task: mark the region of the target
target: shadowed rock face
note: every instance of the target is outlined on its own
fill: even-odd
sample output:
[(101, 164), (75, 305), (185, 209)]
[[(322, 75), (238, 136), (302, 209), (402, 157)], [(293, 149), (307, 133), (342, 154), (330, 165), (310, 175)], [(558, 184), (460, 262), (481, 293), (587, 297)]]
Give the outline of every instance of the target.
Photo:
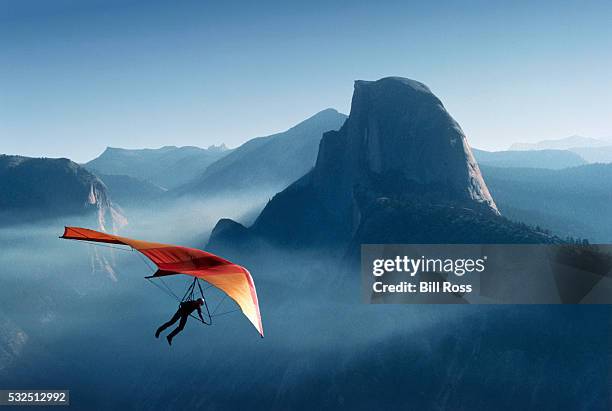
[(374, 81), (356, 81), (350, 117), (340, 131), (325, 133), (320, 146), (319, 154), (313, 174), (313, 184), (317, 187), (329, 186), (333, 175), (332, 189), (335, 205), (339, 201), (347, 203), (353, 195), (353, 190), (356, 184), (368, 190), (388, 191), (392, 185), (393, 194), (409, 195), (426, 193), (429, 198), (464, 203), (469, 206), (477, 203), (498, 215), (496, 206), (487, 188), (470, 148), (460, 127), (445, 109), (439, 99), (423, 84), (409, 79), (392, 77)]
[(97, 212), (98, 227), (103, 229), (115, 227), (126, 223), (125, 217), (113, 205), (105, 185), (101, 180), (81, 166), (67, 159), (33, 158), (18, 156), (0, 155), (0, 226), (19, 222), (73, 215), (84, 215), (88, 213)]

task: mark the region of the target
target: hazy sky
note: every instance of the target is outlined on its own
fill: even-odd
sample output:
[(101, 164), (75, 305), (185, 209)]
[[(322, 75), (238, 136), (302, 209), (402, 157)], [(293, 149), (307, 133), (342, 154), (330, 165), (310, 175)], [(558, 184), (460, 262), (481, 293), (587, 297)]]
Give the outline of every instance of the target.
[(208, 145), (224, 142), (233, 147), (253, 137), (283, 130), (320, 110), (331, 106), (348, 114), (354, 79), (374, 80), (391, 74), (412, 78), (428, 84), (464, 129), (472, 146), (500, 150), (515, 141), (532, 141), (578, 134), (593, 137), (612, 137), (612, 2), (514, 1), (461, 1), (453, 2), (363, 1), (359, 2), (171, 1), (0, 1), (0, 152), (36, 156), (66, 156), (78, 161), (90, 160), (109, 146), (134, 148), (170, 145)]

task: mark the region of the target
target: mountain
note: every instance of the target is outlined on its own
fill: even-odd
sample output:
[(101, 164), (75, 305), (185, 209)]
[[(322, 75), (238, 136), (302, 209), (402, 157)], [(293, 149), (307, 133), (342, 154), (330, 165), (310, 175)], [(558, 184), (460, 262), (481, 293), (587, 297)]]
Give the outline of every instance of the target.
[[(510, 150), (520, 151), (547, 150), (567, 150), (579, 156), (588, 163), (612, 163), (612, 141), (578, 136), (571, 136), (566, 138), (554, 140), (545, 140), (535, 143), (516, 143), (511, 146)], [(537, 167), (537, 166), (526, 163), (519, 166), (530, 167)], [(490, 165), (505, 166), (502, 164), (498, 164), (490, 163)], [(544, 168), (562, 168), (560, 167), (541, 167)], [(552, 159), (546, 160), (545, 158), (545, 162), (552, 161)], [(572, 164), (575, 166), (580, 164)]]
[(86, 168), (97, 174), (108, 175), (124, 175), (141, 180), (146, 180), (158, 186), (168, 189), (178, 187), (204, 172), (209, 165), (231, 152), (222, 144), (221, 146), (211, 146), (205, 149), (197, 147), (187, 146), (183, 147), (167, 146), (157, 149), (126, 149), (109, 147), (98, 157), (85, 164)]
[(112, 203), (106, 186), (101, 180), (83, 167), (67, 159), (35, 158), (7, 155), (0, 155), (0, 224), (14, 223), (44, 218), (73, 215), (83, 215), (94, 212), (98, 214), (99, 227), (104, 227), (104, 222), (119, 216)]
[[(484, 181), (461, 128), (448, 113), (439, 99), (423, 83), (399, 77), (390, 77), (375, 81), (356, 81), (349, 118), (339, 131), (329, 131), (323, 135), (314, 169), (274, 197), (249, 229), (229, 220), (223, 220), (214, 228), (208, 247), (221, 249), (258, 237), (277, 245), (292, 247), (322, 247), (353, 252), (356, 245), (384, 238), (386, 242), (417, 242), (421, 241), (448, 242), (449, 237), (464, 242), (463, 231), (481, 232), (482, 236), (472, 235), (466, 240), (510, 243), (550, 241), (549, 236), (511, 222), (501, 217)], [(430, 216), (444, 214), (443, 223), (430, 235), (422, 236), (430, 230)], [(439, 211), (425, 215), (423, 211), (438, 207)], [(416, 227), (396, 223), (403, 221), (413, 221)]]
[(509, 150), (545, 150), (549, 149), (556, 150), (566, 150), (577, 147), (598, 147), (610, 145), (612, 144), (608, 141), (575, 135), (569, 137), (558, 139), (543, 140), (535, 143), (515, 143), (510, 146)]
[(289, 184), (309, 171), (314, 165), (320, 140), (323, 133), (330, 130), (336, 130), (341, 127), (347, 117), (333, 109), (326, 109), (305, 120), (286, 131), (273, 135), (251, 139), (224, 157), (211, 164), (202, 175), (177, 190), (180, 194), (206, 194), (255, 189), (274, 193), (284, 188)]
[(574, 152), (566, 150), (542, 150), (522, 151), (516, 150), (491, 152), (477, 149), (471, 149), (480, 166), (487, 165), (501, 167), (524, 167), (537, 168), (558, 169), (582, 165), (588, 163), (582, 157)]
[(107, 175), (101, 174), (97, 176), (104, 182), (114, 201), (122, 206), (131, 205), (146, 205), (153, 201), (160, 199), (167, 190), (152, 183), (147, 181), (124, 175)]
[(612, 145), (607, 146), (591, 147), (574, 147), (570, 149), (570, 150), (583, 158), (590, 163), (612, 163)]
[(591, 164), (559, 170), (552, 170), (528, 168), (505, 168), (482, 166), (482, 170), (491, 191), (502, 213), (511, 218), (535, 225), (545, 226), (557, 234), (563, 236), (571, 235), (587, 238), (592, 242), (609, 243), (612, 239), (612, 215), (606, 211), (612, 203), (612, 164)]

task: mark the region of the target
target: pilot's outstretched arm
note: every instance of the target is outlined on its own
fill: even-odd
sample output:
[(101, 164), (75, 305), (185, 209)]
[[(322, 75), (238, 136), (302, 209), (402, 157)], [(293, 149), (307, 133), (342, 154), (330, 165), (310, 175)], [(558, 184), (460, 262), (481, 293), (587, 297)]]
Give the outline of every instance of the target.
[(197, 308), (198, 314), (202, 322), (206, 322), (205, 321), (203, 318), (202, 311), (200, 307)]

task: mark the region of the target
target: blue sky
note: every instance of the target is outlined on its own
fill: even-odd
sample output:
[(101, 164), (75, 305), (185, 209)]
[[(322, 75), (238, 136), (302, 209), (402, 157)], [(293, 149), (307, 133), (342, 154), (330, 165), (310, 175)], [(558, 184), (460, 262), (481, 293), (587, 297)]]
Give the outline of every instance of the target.
[(502, 149), (516, 141), (531, 141), (579, 134), (592, 137), (612, 137), (612, 2), (499, 2), (481, 1), (433, 2), (386, 1), (338, 2), (72, 1), (0, 1), (0, 152), (35, 156), (66, 157), (85, 162), (102, 152), (107, 145), (132, 148), (182, 145), (239, 144), (252, 137), (278, 132), (325, 108), (333, 107), (348, 114), (354, 80), (397, 75), (416, 79), (429, 85), (464, 129), (472, 146), (488, 149)]

